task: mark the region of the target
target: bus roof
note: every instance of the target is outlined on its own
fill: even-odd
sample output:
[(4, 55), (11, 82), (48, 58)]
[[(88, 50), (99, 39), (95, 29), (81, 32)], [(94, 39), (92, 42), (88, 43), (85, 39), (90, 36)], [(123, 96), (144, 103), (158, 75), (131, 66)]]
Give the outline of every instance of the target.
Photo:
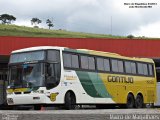
[(77, 50), (78, 53), (78, 51), (81, 52), (79, 51), (83, 52), (83, 51), (87, 53), (88, 54), (101, 56), (108, 57), (116, 58), (120, 59), (133, 60), (137, 61), (152, 62), (153, 64), (153, 60), (149, 58), (143, 58), (129, 57), (123, 56), (116, 53), (112, 53), (108, 52), (98, 51), (86, 49), (73, 49), (65, 47), (53, 46), (38, 46), (36, 47), (31, 47), (17, 50), (13, 51), (12, 50), (12, 54), (16, 53), (25, 52), (39, 50), (55, 49), (62, 50), (66, 49), (71, 50)]
[(88, 54), (96, 55), (100, 56), (109, 57), (121, 59), (131, 60), (140, 61), (149, 62), (153, 63), (153, 60), (149, 58), (145, 58), (131, 57), (122, 56), (122, 55), (115, 53), (107, 52), (99, 51), (84, 49), (78, 49), (76, 50), (88, 52)]
[(54, 49), (63, 49), (67, 47), (65, 47), (51, 46), (39, 46), (35, 47), (31, 47), (17, 50), (11, 52), (14, 53), (26, 52), (30, 51), (41, 50)]

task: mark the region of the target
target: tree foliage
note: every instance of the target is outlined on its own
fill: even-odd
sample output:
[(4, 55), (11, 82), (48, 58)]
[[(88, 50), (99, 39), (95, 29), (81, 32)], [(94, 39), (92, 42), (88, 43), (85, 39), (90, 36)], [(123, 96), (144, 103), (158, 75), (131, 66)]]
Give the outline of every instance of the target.
[(127, 38), (132, 39), (135, 37), (132, 35), (128, 35)]
[(37, 18), (32, 18), (31, 20), (31, 24), (35, 26), (33, 27), (39, 27), (37, 25), (43, 22), (39, 19)]
[(47, 26), (48, 24), (49, 29), (52, 27), (54, 27), (53, 22), (49, 19), (47, 19), (46, 22)]
[(14, 21), (17, 20), (15, 19), (17, 18), (12, 15), (6, 14), (2, 14), (1, 16), (0, 14), (0, 19), (2, 22), (2, 24), (11, 24), (13, 20)]

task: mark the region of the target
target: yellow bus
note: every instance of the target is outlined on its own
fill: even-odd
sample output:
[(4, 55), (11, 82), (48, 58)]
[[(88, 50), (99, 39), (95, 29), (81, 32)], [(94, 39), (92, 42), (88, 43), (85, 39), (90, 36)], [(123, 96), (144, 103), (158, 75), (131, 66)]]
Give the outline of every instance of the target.
[(38, 47), (27, 48), (23, 49), (14, 51), (11, 54), (9, 65), (9, 85), (7, 89), (7, 99), (8, 105), (34, 105), (36, 109), (40, 109), (41, 105), (47, 106), (56, 105), (64, 105), (66, 109), (75, 109), (76, 105), (96, 105), (96, 106), (112, 104), (121, 104), (126, 105), (127, 108), (141, 108), (145, 106), (145, 104), (152, 104), (156, 102), (156, 78), (155, 67), (154, 63), (152, 59), (144, 58), (139, 58), (125, 57), (118, 54), (113, 53), (90, 50), (82, 49), (72, 49), (64, 47), (40, 46)]

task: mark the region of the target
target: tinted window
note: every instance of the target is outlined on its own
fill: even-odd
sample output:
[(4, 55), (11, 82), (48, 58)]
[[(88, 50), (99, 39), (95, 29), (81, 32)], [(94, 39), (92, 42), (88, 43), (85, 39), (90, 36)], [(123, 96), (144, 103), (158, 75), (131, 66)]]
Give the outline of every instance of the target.
[(104, 59), (104, 70), (106, 71), (110, 71), (110, 66), (109, 59)]
[(143, 64), (141, 63), (137, 63), (138, 69), (138, 74), (144, 75), (143, 74)]
[(89, 69), (91, 70), (95, 70), (95, 61), (94, 57), (88, 57), (89, 63)]
[(148, 75), (148, 69), (147, 64), (143, 64), (143, 69), (144, 75)]
[(149, 69), (149, 75), (151, 75), (152, 77), (153, 73), (153, 65), (150, 64), (148, 65)]
[(55, 62), (60, 61), (60, 56), (59, 51), (52, 50), (48, 50), (48, 52), (47, 57), (49, 61), (54, 61)]
[(112, 68), (113, 73), (114, 72), (118, 72), (118, 61), (116, 60), (111, 60)]
[(123, 61), (118, 61), (118, 72), (124, 72)]
[(133, 62), (131, 62), (131, 68), (132, 74), (136, 74), (136, 64)]
[(27, 62), (29, 61), (44, 60), (45, 58), (45, 51), (32, 51), (34, 52), (30, 51), (32, 52), (20, 53), (12, 54), (10, 57), (10, 63)]
[(115, 72), (124, 72), (123, 61), (119, 60), (111, 60), (112, 67), (112, 71)]
[(125, 61), (125, 67), (126, 73), (132, 73), (131, 67), (131, 63), (127, 61)]
[(72, 67), (75, 68), (79, 68), (79, 64), (78, 55), (72, 55)]
[(133, 62), (125, 61), (125, 67), (126, 73), (129, 73), (136, 74), (136, 64)]
[(71, 67), (72, 66), (71, 61), (71, 54), (68, 54), (64, 53), (63, 56), (64, 67)]
[(88, 69), (89, 66), (88, 61), (88, 57), (86, 56), (81, 56), (81, 68), (84, 69)]
[(101, 71), (104, 71), (104, 67), (103, 58), (97, 58), (97, 69)]

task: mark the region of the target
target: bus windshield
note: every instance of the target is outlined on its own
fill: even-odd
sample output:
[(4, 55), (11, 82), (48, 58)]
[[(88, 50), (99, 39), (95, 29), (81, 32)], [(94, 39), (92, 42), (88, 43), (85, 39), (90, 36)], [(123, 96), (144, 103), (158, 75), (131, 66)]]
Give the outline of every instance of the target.
[(35, 61), (44, 60), (45, 58), (45, 51), (31, 51), (33, 52), (20, 53), (12, 54), (10, 58), (10, 62), (8, 63), (18, 63), (22, 62)]
[(27, 87), (25, 88), (30, 87), (30, 88), (33, 87), (44, 86), (44, 78), (42, 74), (43, 63), (33, 63), (35, 64), (31, 64), (15, 65), (10, 67), (10, 88), (18, 88)]

